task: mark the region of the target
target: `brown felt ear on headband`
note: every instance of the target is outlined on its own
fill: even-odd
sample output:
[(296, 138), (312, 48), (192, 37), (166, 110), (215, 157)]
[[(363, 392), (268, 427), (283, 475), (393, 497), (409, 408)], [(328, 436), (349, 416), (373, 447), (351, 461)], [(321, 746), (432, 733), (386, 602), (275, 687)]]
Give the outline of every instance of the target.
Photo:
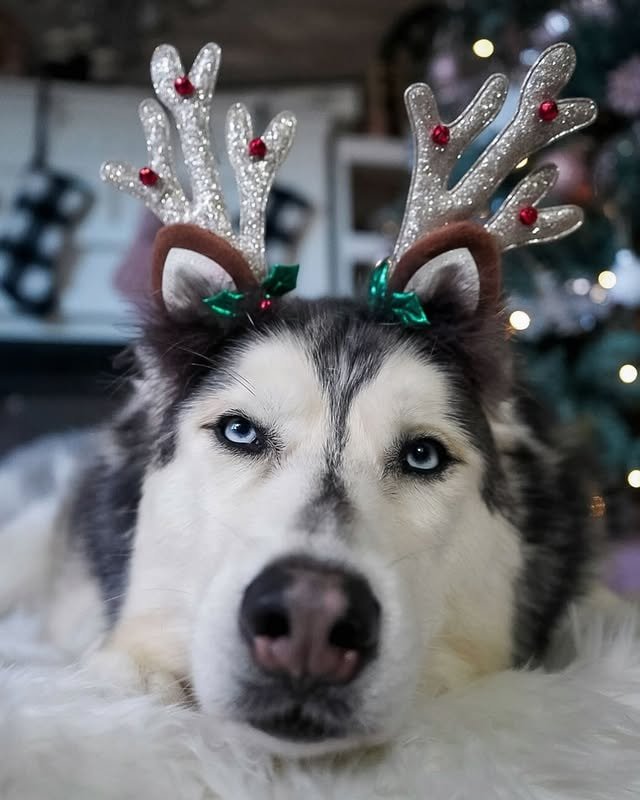
[(220, 236), (192, 224), (181, 224), (166, 225), (158, 233), (155, 240), (152, 262), (152, 290), (155, 296), (162, 299), (163, 272), (168, 254), (172, 248), (179, 248), (196, 252), (219, 264), (231, 278), (239, 291), (246, 291), (258, 287), (258, 282), (244, 256), (235, 248)]
[(501, 267), (500, 250), (495, 238), (480, 225), (470, 222), (455, 222), (424, 236), (408, 249), (400, 259), (389, 280), (390, 290), (395, 291), (403, 291), (414, 274), (428, 261), (443, 253), (459, 248), (465, 248), (470, 251), (477, 265), (480, 281), (480, 307), (494, 307), (499, 301), (501, 289)]

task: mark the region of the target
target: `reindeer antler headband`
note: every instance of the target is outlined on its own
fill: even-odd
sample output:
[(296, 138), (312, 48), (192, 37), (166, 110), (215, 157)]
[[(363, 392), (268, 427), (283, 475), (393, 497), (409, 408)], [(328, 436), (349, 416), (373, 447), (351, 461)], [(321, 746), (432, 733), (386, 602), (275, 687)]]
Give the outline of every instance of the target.
[(212, 309), (224, 315), (234, 315), (243, 293), (254, 293), (262, 282), (266, 295), (283, 293), (295, 287), (297, 267), (276, 267), (268, 273), (265, 261), (265, 219), (267, 200), (276, 172), (290, 150), (297, 122), (291, 113), (283, 112), (272, 120), (262, 137), (254, 137), (250, 114), (244, 105), (237, 103), (228, 110), (226, 135), (227, 151), (236, 176), (240, 205), (240, 231), (235, 233), (221, 188), (210, 128), (210, 112), (222, 50), (210, 42), (202, 48), (187, 76), (176, 49), (166, 44), (156, 48), (151, 61), (151, 75), (155, 93), (174, 117), (186, 166), (189, 174), (192, 198), (188, 199), (177, 177), (168, 118), (160, 103), (152, 99), (143, 100), (139, 112), (147, 143), (149, 165), (139, 170), (126, 163), (108, 162), (101, 167), (102, 178), (138, 198), (165, 223), (156, 240), (153, 284), (170, 310), (179, 310), (189, 299), (179, 295), (182, 272), (200, 275), (203, 285), (220, 291), (205, 300)]
[(448, 126), (441, 121), (433, 94), (427, 84), (413, 84), (404, 94), (415, 142), (415, 158), (407, 205), (393, 254), (375, 271), (370, 291), (372, 306), (390, 311), (404, 323), (425, 324), (427, 317), (419, 312), (415, 291), (423, 299), (435, 286), (444, 270), (456, 268), (459, 280), (467, 283), (466, 303), (476, 307), (481, 295), (492, 303), (500, 292), (499, 251), (529, 244), (552, 241), (575, 231), (583, 221), (582, 210), (575, 206), (557, 206), (538, 210), (537, 205), (554, 185), (559, 171), (554, 165), (543, 166), (522, 179), (493, 216), (482, 224), (468, 221), (483, 214), (495, 190), (522, 159), (565, 135), (591, 124), (598, 111), (590, 99), (567, 99), (557, 102), (557, 96), (575, 69), (575, 52), (569, 44), (559, 43), (545, 50), (529, 71), (522, 86), (519, 105), (512, 119), (486, 148), (466, 174), (452, 187), (447, 186), (453, 167), (465, 148), (494, 120), (506, 102), (508, 79), (502, 74), (491, 75), (461, 115)]
[[(405, 213), (393, 254), (374, 271), (370, 291), (371, 307), (406, 324), (427, 324), (423, 303), (445, 272), (453, 269), (458, 280), (467, 286), (466, 303), (473, 309), (485, 298), (495, 300), (500, 286), (499, 251), (524, 245), (552, 241), (577, 230), (582, 221), (582, 211), (576, 206), (537, 207), (556, 181), (558, 171), (554, 165), (543, 166), (522, 179), (494, 215), (482, 222), (471, 221), (482, 217), (493, 193), (520, 161), (550, 143), (593, 122), (597, 106), (589, 99), (556, 100), (575, 68), (575, 53), (568, 44), (555, 44), (541, 55), (524, 80), (517, 112), (456, 185), (448, 187), (449, 176), (458, 158), (475, 137), (496, 118), (506, 99), (508, 84), (505, 75), (490, 76), (465, 111), (450, 126), (441, 121), (431, 89), (425, 84), (415, 84), (406, 91), (405, 100), (415, 140), (415, 162)], [(221, 189), (210, 137), (210, 109), (220, 58), (220, 47), (210, 43), (201, 50), (187, 76), (174, 48), (164, 45), (156, 49), (150, 66), (155, 93), (174, 116), (191, 182), (192, 197), (189, 201), (176, 177), (167, 116), (158, 102), (146, 99), (139, 110), (148, 145), (149, 166), (138, 171), (126, 164), (108, 162), (102, 169), (103, 178), (139, 198), (168, 225), (157, 236), (153, 281), (169, 310), (180, 310), (189, 300), (181, 295), (181, 277), (198, 275), (204, 287), (216, 293), (203, 299), (218, 314), (235, 315), (248, 296), (268, 308), (271, 295), (284, 294), (294, 287), (298, 268), (277, 266), (268, 272), (265, 261), (265, 209), (275, 173), (290, 149), (295, 129), (295, 117), (285, 112), (274, 118), (261, 138), (254, 138), (250, 116), (242, 104), (232, 105), (227, 118), (227, 150), (236, 175), (240, 199), (240, 232), (233, 230)]]

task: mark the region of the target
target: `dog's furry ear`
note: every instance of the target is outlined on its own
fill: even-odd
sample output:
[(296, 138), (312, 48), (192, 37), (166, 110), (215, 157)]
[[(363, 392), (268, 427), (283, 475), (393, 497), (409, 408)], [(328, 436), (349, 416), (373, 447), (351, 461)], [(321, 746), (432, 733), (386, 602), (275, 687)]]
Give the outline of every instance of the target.
[(436, 338), (440, 352), (448, 354), (448, 361), (459, 369), (462, 380), (470, 382), (489, 409), (508, 395), (512, 379), (512, 361), (507, 343), (501, 300), (500, 248), (494, 237), (478, 225), (466, 221), (447, 225), (417, 241), (399, 260), (389, 282), (390, 287), (394, 292), (412, 291), (416, 293), (431, 324), (423, 329), (426, 336)]
[(443, 295), (456, 296), (459, 312), (465, 315), (473, 315), (478, 308), (480, 297), (480, 278), (477, 264), (470, 250), (466, 248), (456, 248), (440, 254), (429, 260), (419, 268), (406, 285), (405, 291), (415, 292), (424, 307)]
[(481, 311), (494, 312), (499, 302), (501, 277), (499, 248), (493, 237), (478, 225), (467, 222), (451, 224), (424, 237), (414, 244), (402, 257), (398, 263), (391, 279), (393, 291), (414, 291), (424, 307), (439, 306), (444, 302), (452, 307), (452, 313), (459, 317), (470, 317)]
[(211, 318), (211, 312), (203, 302), (204, 298), (226, 291), (247, 291), (256, 286), (257, 282), (244, 256), (224, 239), (197, 226), (188, 224), (178, 224), (164, 227), (157, 235), (154, 247), (152, 275), (152, 288), (154, 295), (172, 318), (177, 319)]
[(183, 315), (192, 310), (202, 311), (198, 301), (198, 294), (201, 298), (226, 290), (233, 290), (237, 288), (233, 280), (226, 270), (216, 261), (198, 252), (184, 248), (172, 247), (169, 251), (163, 265), (160, 290), (160, 295), (167, 311), (172, 316)]
[[(145, 315), (142, 333), (136, 349), (138, 363), (151, 386), (155, 380), (161, 382), (162, 390), (175, 400), (182, 398), (187, 390), (211, 371), (225, 341), (229, 339), (236, 327), (234, 314), (215, 313), (210, 301), (221, 293), (229, 292), (251, 297), (260, 287), (245, 256), (224, 238), (190, 223), (164, 226), (155, 237), (151, 278), (153, 296)], [(224, 307), (224, 297), (219, 301)]]

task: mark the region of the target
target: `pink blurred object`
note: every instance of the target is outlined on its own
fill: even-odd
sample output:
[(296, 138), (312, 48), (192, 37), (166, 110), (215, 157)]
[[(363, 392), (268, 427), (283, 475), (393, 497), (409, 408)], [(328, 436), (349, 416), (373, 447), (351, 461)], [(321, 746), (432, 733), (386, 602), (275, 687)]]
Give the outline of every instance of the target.
[(118, 291), (129, 300), (136, 305), (142, 304), (149, 299), (151, 284), (150, 278), (152, 250), (155, 237), (162, 224), (152, 213), (144, 209), (141, 213), (136, 233), (129, 248), (116, 272), (114, 279), (114, 284)]
[(631, 595), (640, 597), (640, 541), (637, 540), (616, 546), (608, 560), (606, 574), (607, 583), (612, 590), (624, 595)]

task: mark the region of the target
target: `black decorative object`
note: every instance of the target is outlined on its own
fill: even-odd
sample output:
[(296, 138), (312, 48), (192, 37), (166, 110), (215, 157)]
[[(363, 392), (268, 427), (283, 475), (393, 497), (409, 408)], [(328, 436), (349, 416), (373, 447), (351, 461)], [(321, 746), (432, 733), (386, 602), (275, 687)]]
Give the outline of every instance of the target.
[(84, 181), (72, 175), (53, 170), (47, 163), (47, 146), (50, 93), (49, 85), (44, 81), (39, 84), (37, 95), (35, 152), (12, 204), (5, 229), (0, 238), (0, 285), (23, 312), (38, 316), (48, 315), (56, 309), (59, 287), (58, 269), (61, 256), (68, 244), (71, 231), (86, 214), (92, 204), (92, 192)]

